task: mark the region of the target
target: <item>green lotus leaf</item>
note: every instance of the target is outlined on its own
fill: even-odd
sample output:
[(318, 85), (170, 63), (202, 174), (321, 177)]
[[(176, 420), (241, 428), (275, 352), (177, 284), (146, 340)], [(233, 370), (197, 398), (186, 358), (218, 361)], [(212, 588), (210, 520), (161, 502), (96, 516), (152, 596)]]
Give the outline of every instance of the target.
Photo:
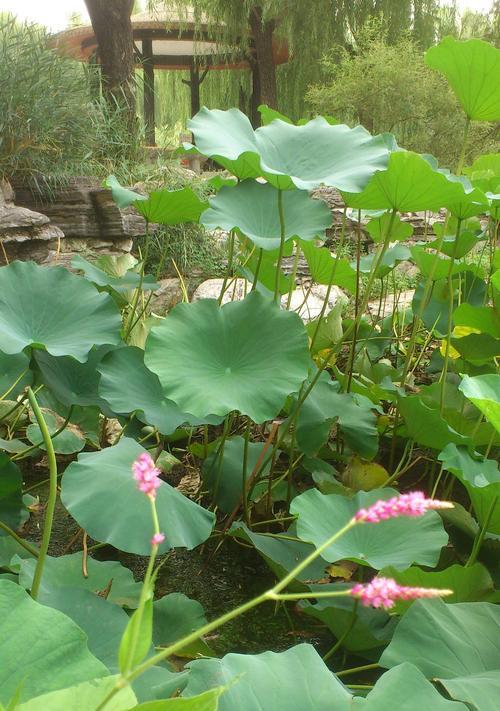
[[(248, 280), (249, 284), (253, 284), (255, 280), (255, 276), (258, 270), (258, 276), (256, 290), (264, 296), (271, 299), (273, 296), (276, 283), (276, 275), (279, 250), (266, 251), (262, 250), (253, 249), (247, 257), (246, 253), (244, 263), (237, 266), (237, 273)], [(290, 275), (286, 276), (281, 270), (278, 279), (278, 290), (280, 294), (287, 294), (295, 287)], [(285, 243), (284, 256), (288, 256), (287, 251), (291, 252), (292, 242)], [(252, 289), (249, 285), (248, 290)]]
[(488, 334), (497, 339), (500, 339), (500, 317), (492, 307), (479, 307), (466, 303), (462, 303), (453, 313), (454, 326), (464, 326), (476, 329), (484, 333)]
[(220, 709), (219, 702), (220, 697), (225, 691), (225, 687), (216, 687), (201, 694), (188, 698), (175, 698), (164, 700), (147, 702), (134, 707), (134, 708), (127, 711), (217, 711)]
[(148, 199), (147, 197), (123, 187), (114, 175), (110, 175), (104, 182), (104, 186), (111, 190), (112, 196), (115, 202), (120, 209), (125, 208), (139, 201)]
[(137, 210), (148, 222), (157, 224), (168, 225), (173, 225), (191, 222), (198, 222), (201, 214), (208, 207), (208, 203), (201, 200), (191, 188), (186, 187), (179, 190), (164, 190), (151, 192), (147, 199), (139, 201), (133, 204)]
[(36, 602), (19, 586), (7, 580), (0, 580), (0, 703), (7, 705), (15, 694), (19, 691), (19, 702), (25, 701), (35, 696), (108, 674), (105, 666), (90, 653), (87, 647), (85, 634), (75, 623), (63, 614)]
[(29, 369), (29, 359), (27, 355), (23, 353), (18, 353), (14, 355), (8, 355), (0, 351), (0, 401), (5, 399), (7, 392), (10, 399), (14, 399), (32, 382), (33, 376)]
[[(118, 676), (106, 676), (105, 678), (93, 680), (36, 697), (17, 707), (16, 711), (86, 711), (97, 708), (115, 686), (119, 678)], [(131, 688), (127, 686), (119, 691), (106, 705), (106, 711), (127, 711), (138, 708), (135, 704), (137, 700)]]
[(120, 340), (121, 317), (110, 296), (106, 294), (101, 294), (84, 278), (75, 276), (63, 267), (43, 267), (31, 262), (16, 261), (0, 269), (0, 329), (3, 353), (12, 354), (19, 353), (28, 347), (45, 349), (54, 356), (70, 355), (83, 363), (94, 345), (115, 344)]
[(83, 258), (81, 255), (77, 254), (72, 258), (71, 266), (82, 271), (87, 279), (99, 287), (109, 287), (121, 294), (139, 288), (145, 291), (155, 290), (159, 288), (159, 284), (155, 282), (151, 275), (144, 275), (142, 281), (140, 273), (130, 270), (126, 270), (124, 274), (120, 276), (113, 275), (100, 268), (97, 263), (92, 263)]
[(453, 699), (458, 699), (468, 705), (465, 707), (477, 711), (496, 711), (498, 704), (498, 696), (500, 689), (500, 671), (494, 670), (487, 672), (481, 672), (464, 677), (457, 677), (453, 679), (440, 679), (439, 681)]
[[(364, 607), (359, 605), (350, 595), (320, 599), (313, 604), (308, 600), (303, 600), (299, 603), (300, 611), (318, 620), (328, 628), (337, 639), (342, 639), (342, 647), (353, 653), (357, 653), (380, 649), (388, 643), (392, 637), (397, 622), (397, 618), (388, 614), (385, 610)], [(350, 589), (353, 584), (337, 583), (331, 584), (314, 584), (309, 586), (311, 592), (338, 592)]]
[[(383, 279), (395, 268), (397, 264), (410, 258), (410, 249), (405, 245), (401, 244), (398, 244), (386, 250), (381, 259), (378, 267), (375, 273), (376, 279)], [(361, 273), (368, 273), (372, 270), (374, 261), (378, 258), (374, 252), (360, 258), (359, 269)], [(356, 263), (354, 260), (351, 264), (354, 271), (356, 267)]]
[(468, 176), (472, 184), (486, 193), (496, 194), (500, 193), (500, 152), (493, 154), (485, 154), (478, 157), (470, 167), (464, 168), (463, 172)]
[[(118, 349), (109, 354), (98, 364), (98, 370), (101, 375), (99, 386), (99, 392), (115, 413), (123, 415), (133, 412), (143, 412), (140, 416), (146, 423), (157, 427), (162, 434), (172, 434), (182, 423), (188, 423), (192, 425), (207, 424), (220, 424), (220, 417), (208, 416), (202, 420), (188, 413), (182, 412), (176, 404), (164, 396), (157, 376), (144, 366), (144, 351), (136, 347), (130, 346), (125, 348)], [(125, 380), (127, 387), (122, 387)]]
[(276, 110), (272, 108), (265, 104), (258, 105), (258, 110), (260, 114), (262, 122), (262, 125), (266, 125), (277, 119), (290, 124), (294, 124), (294, 122), (288, 117)]
[(470, 269), (472, 266), (465, 263), (454, 262), (448, 257), (434, 253), (428, 252), (425, 247), (419, 245), (410, 248), (411, 257), (424, 277), (432, 278), (433, 281), (438, 281), (447, 278), (449, 273), (454, 275)]
[[(34, 556), (15, 540), (9, 536), (4, 536), (2, 531), (0, 538), (0, 568), (10, 568), (11, 562), (15, 557), (15, 560), (12, 565), (16, 567), (17, 571), (18, 560), (26, 558), (31, 558)], [(33, 542), (29, 541), (28, 542), (33, 546)]]
[(289, 393), (296, 391), (307, 376), (309, 361), (306, 331), (298, 315), (280, 309), (271, 301), (253, 291), (243, 301), (230, 303), (220, 307), (214, 299), (201, 300), (191, 304), (178, 304), (158, 326), (153, 328), (146, 342), (145, 365), (158, 376), (166, 397), (176, 402), (180, 408), (191, 412), (198, 417), (204, 417), (208, 414), (224, 415), (236, 409), (258, 423), (274, 418), (279, 413)]
[(402, 222), (397, 215), (393, 218), (390, 212), (385, 212), (384, 214), (369, 221), (365, 228), (372, 238), (375, 243), (383, 242), (390, 228), (391, 241), (397, 241), (408, 240), (413, 233), (413, 228), (411, 224), (407, 222)]
[(323, 184), (352, 192), (361, 191), (375, 170), (383, 170), (387, 166), (388, 150), (384, 136), (373, 137), (361, 126), (352, 129), (344, 125), (331, 125), (322, 117), (315, 118), (304, 125), (296, 126), (277, 119), (254, 131), (248, 118), (236, 108), (225, 111), (203, 109), (187, 123), (195, 138), (197, 151), (215, 160), (242, 180), (261, 176), (277, 188), (310, 190)]
[(388, 711), (388, 709), (397, 709), (401, 711), (420, 711), (425, 708), (434, 711), (466, 711), (467, 707), (459, 702), (445, 699), (425, 677), (415, 665), (404, 662), (386, 672), (380, 677), (372, 690), (367, 694), (366, 698), (356, 698), (354, 706), (355, 711)]
[[(147, 496), (138, 490), (132, 474), (132, 463), (145, 450), (132, 439), (122, 438), (117, 445), (98, 452), (80, 454), (77, 461), (70, 464), (63, 475), (61, 497), (64, 505), (77, 522), (96, 540), (109, 543), (120, 550), (141, 555), (148, 555), (150, 551), (150, 541), (154, 532), (150, 503)], [(194, 548), (209, 537), (214, 523), (214, 515), (196, 504), (169, 485), (163, 482), (157, 492), (156, 502), (161, 532), (165, 533), (165, 542), (159, 546), (160, 553), (175, 547)], [(110, 511), (116, 511), (117, 515), (111, 515)]]
[[(109, 587), (107, 602), (131, 608), (137, 607), (141, 589), (141, 583), (135, 582), (132, 572), (117, 561), (100, 561), (91, 557), (87, 557), (87, 577), (82, 574), (82, 552), (57, 557), (47, 556), (40, 589), (47, 599), (53, 590), (68, 587), (72, 589), (76, 588), (95, 593), (105, 590)], [(36, 565), (36, 561), (32, 558), (20, 561), (19, 584), (27, 589), (31, 587)]]
[(336, 259), (327, 247), (317, 247), (313, 244), (301, 241), (300, 245), (309, 267), (312, 278), (315, 282), (326, 285), (330, 283), (339, 286), (352, 294), (355, 294), (357, 280), (356, 271), (350, 264), (348, 259), (344, 258)]
[(454, 176), (447, 176), (432, 167), (424, 157), (410, 151), (398, 151), (391, 153), (387, 169), (376, 172), (361, 192), (351, 192), (343, 191), (343, 197), (347, 205), (353, 208), (373, 210), (388, 209), (404, 212), (435, 210), (446, 207), (459, 217), (463, 218), (483, 212), (488, 209), (489, 203), (483, 193), (466, 185)]
[[(203, 215), (201, 221), (206, 228), (213, 229), (219, 228), (229, 231), (237, 228), (259, 248), (270, 250), (278, 248), (280, 244), (280, 221), (278, 207), (278, 190), (268, 183), (262, 184), (248, 179), (234, 187), (223, 187), (216, 196), (210, 200), (210, 207)], [(304, 190), (299, 192), (286, 192), (282, 195), (285, 231), (285, 241), (298, 236), (304, 240), (313, 240), (316, 236), (325, 240), (325, 230), (332, 224), (332, 214), (325, 202), (311, 198)]]
[[(453, 256), (457, 259), (461, 259), (482, 241), (484, 237), (481, 233), (477, 235), (472, 230), (462, 229), (457, 239), (454, 235), (445, 235), (444, 238), (439, 237), (432, 241), (427, 243), (426, 247), (433, 249), (439, 249), (439, 251), (449, 257)], [(436, 232), (436, 225), (434, 229)]]
[[(153, 641), (156, 646), (167, 646), (199, 629), (207, 623), (203, 607), (200, 603), (180, 593), (171, 593), (153, 602)], [(179, 652), (177, 652), (177, 656), (193, 658), (200, 656), (214, 656), (213, 652), (204, 640), (201, 638)]]
[(477, 121), (500, 121), (500, 84), (498, 80), (500, 73), (500, 50), (489, 43), (478, 39), (473, 39), (463, 42), (451, 37), (446, 37), (437, 45), (431, 48), (426, 52), (425, 59), (427, 65), (443, 74), (446, 78), (460, 102), (464, 111), (469, 119)]
[(184, 697), (190, 697), (223, 684), (228, 687), (219, 700), (219, 711), (269, 711), (271, 703), (273, 711), (306, 711), (349, 711), (351, 707), (351, 695), (343, 685), (325, 665), (313, 647), (307, 644), (300, 644), (284, 652), (276, 653), (270, 651), (255, 655), (229, 654), (221, 659), (208, 659), (193, 661), (188, 666), (190, 670), (187, 686), (183, 693)]
[[(496, 694), (491, 684), (481, 684), (480, 679), (485, 675), (490, 678), (494, 671), (499, 678), (498, 661), (500, 657), (500, 639), (497, 631), (500, 621), (500, 607), (486, 602), (447, 604), (438, 599), (416, 601), (401, 620), (395, 632), (393, 639), (380, 658), (380, 665), (387, 668), (392, 667), (404, 661), (415, 664), (428, 679), (439, 679), (446, 688), (449, 680), (457, 679), (456, 691), (466, 683), (473, 703), (472, 708), (479, 710), (495, 709), (498, 701), (498, 678), (495, 685)], [(458, 692), (456, 700), (466, 700)]]
[[(64, 419), (53, 412), (45, 408), (41, 408), (47, 427), (52, 438), (54, 449), (57, 454), (62, 454), (67, 455), (79, 452), (85, 447), (86, 441), (86, 436), (82, 429), (77, 425), (69, 421), (63, 431), (62, 431), (54, 437), (53, 435), (61, 428), (64, 423)], [(26, 428), (26, 435), (28, 440), (33, 444), (45, 451), (46, 447), (41, 429), (37, 422), (34, 422)]]
[[(18, 466), (4, 453), (0, 451), (0, 521), (6, 524), (12, 529), (16, 530), (29, 519), (29, 514), (23, 501), (22, 486), (22, 475)], [(4, 531), (0, 531), (0, 536), (4, 535)]]
[(496, 374), (487, 374), (473, 377), (465, 376), (459, 386), (460, 389), (469, 400), (483, 413), (486, 418), (495, 428), (497, 432), (500, 432), (500, 375)]
[[(231, 513), (242, 497), (242, 485), (245, 442), (244, 438), (239, 436), (226, 439), (221, 462), (216, 452), (209, 455), (203, 464), (203, 481), (210, 491), (217, 506), (225, 513)], [(260, 460), (264, 447), (264, 443), (249, 442), (247, 448), (245, 479), (247, 481)], [(268, 489), (268, 480), (262, 480), (254, 488), (252, 494), (252, 500), (258, 500)], [(269, 471), (271, 462), (270, 461), (262, 471), (262, 477), (265, 478)], [(276, 456), (281, 455), (278, 450)]]
[(420, 395), (398, 397), (399, 410), (404, 420), (408, 434), (413, 440), (426, 447), (440, 450), (450, 443), (454, 443), (458, 445), (470, 445), (470, 439), (453, 429), (441, 415), (438, 408), (428, 405)]
[(465, 485), (469, 484), (474, 487), (482, 488), (494, 483), (500, 482), (500, 472), (497, 461), (486, 459), (478, 453), (475, 453), (477, 458), (473, 458), (466, 447), (457, 447), (454, 443), (449, 443), (438, 456), (438, 460), (443, 463), (443, 468), (458, 477)]
[(469, 484), (465, 484), (471, 500), (475, 515), (478, 521), (480, 526), (490, 533), (500, 536), (500, 483), (498, 481), (483, 487), (475, 487)]
[[(431, 511), (421, 517), (413, 519), (403, 518), (392, 518), (375, 525), (365, 524), (355, 526), (324, 551), (322, 557), (330, 562), (345, 559), (353, 560), (362, 565), (368, 565), (378, 570), (391, 565), (397, 569), (404, 569), (415, 563), (432, 567), (437, 564), (442, 547), (447, 543), (448, 538), (439, 515)], [(297, 528), (298, 537), (318, 547), (331, 537), (335, 531), (346, 525), (359, 509), (369, 507), (375, 501), (388, 499), (398, 493), (389, 487), (368, 492), (360, 492), (350, 499), (337, 495), (324, 495), (316, 490), (309, 490), (294, 499), (291, 505), (291, 512), (298, 515)]]

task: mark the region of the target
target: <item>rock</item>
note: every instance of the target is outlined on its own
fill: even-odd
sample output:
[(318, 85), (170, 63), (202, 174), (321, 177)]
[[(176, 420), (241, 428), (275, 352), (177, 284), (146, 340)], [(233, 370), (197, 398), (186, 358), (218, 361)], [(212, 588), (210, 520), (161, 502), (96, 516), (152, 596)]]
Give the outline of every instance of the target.
[(396, 308), (402, 310), (410, 308), (415, 291), (413, 290), (408, 290), (393, 294), (388, 294), (384, 301), (380, 307), (379, 300), (375, 300), (368, 303), (367, 310), (373, 316), (377, 316), (380, 308), (380, 318), (383, 318), (392, 314)]
[[(319, 316), (323, 308), (327, 291), (327, 286), (314, 284), (312, 286), (304, 284), (291, 292), (290, 310), (295, 311), (302, 319), (306, 324)], [(324, 315), (328, 314), (339, 299), (347, 302), (347, 297), (340, 288), (336, 286), (332, 286), (325, 311)], [(286, 307), (289, 296), (285, 294), (281, 300), (282, 306)]]
[[(222, 290), (224, 279), (220, 278), (213, 278), (205, 281), (200, 284), (195, 291), (192, 297), (192, 302), (202, 299), (218, 299)], [(245, 279), (241, 278), (227, 281), (228, 287), (225, 292), (222, 301), (223, 304), (233, 301), (241, 301), (252, 288), (252, 284)]]
[(150, 311), (160, 316), (164, 315), (183, 299), (183, 294), (181, 286), (181, 282), (179, 278), (167, 278), (159, 281), (160, 287), (154, 293), (149, 306)]

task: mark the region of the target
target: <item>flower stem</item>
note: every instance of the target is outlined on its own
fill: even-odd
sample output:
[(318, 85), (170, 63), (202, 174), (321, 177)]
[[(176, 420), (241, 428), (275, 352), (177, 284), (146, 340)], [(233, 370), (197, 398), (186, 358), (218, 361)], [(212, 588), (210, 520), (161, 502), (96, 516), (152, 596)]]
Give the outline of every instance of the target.
[(57, 495), (57, 464), (52, 439), (46, 423), (32, 390), (29, 387), (27, 392), (29, 401), (43, 437), (44, 443), (46, 448), (49, 466), (49, 492), (45, 516), (42, 540), (40, 547), (39, 554), (31, 588), (31, 595), (33, 599), (37, 598), (50, 541)]

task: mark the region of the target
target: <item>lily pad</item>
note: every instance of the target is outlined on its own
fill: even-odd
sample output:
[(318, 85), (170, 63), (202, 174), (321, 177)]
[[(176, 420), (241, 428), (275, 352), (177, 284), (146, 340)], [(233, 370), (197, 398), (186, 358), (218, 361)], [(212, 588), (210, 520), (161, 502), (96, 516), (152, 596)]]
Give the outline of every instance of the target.
[[(254, 131), (248, 118), (236, 108), (227, 111), (203, 109), (187, 123), (195, 138), (197, 151), (215, 160), (242, 180), (262, 176), (276, 188), (310, 190), (322, 184), (354, 192), (361, 190), (373, 173), (386, 167), (388, 154), (385, 136), (372, 137), (361, 125), (352, 129), (344, 125), (331, 125), (321, 116), (298, 127), (278, 119)], [(194, 148), (185, 143), (188, 149)]]
[(296, 314), (280, 310), (274, 303), (253, 291), (243, 301), (230, 303), (220, 307), (215, 300), (208, 299), (189, 304), (178, 304), (158, 326), (154, 327), (146, 343), (145, 362), (148, 368), (157, 374), (165, 395), (181, 408), (201, 418), (209, 414), (224, 415), (236, 409), (258, 423), (272, 419), (279, 413), (288, 395), (297, 390), (307, 375), (309, 360), (306, 331), (300, 319)]
[(480, 121), (500, 121), (500, 88), (498, 80), (500, 73), (500, 50), (488, 42), (474, 38), (464, 42), (451, 37), (445, 37), (439, 44), (431, 48), (426, 52), (425, 61), (431, 68), (437, 70), (445, 76), (460, 102), (465, 113), (471, 120)]
[[(358, 524), (325, 550), (322, 555), (325, 560), (332, 562), (344, 559), (350, 559), (362, 565), (368, 565), (378, 570), (391, 565), (397, 569), (404, 569), (415, 563), (432, 567), (437, 564), (442, 547), (447, 543), (448, 537), (445, 531), (440, 516), (435, 512), (431, 511), (421, 517), (411, 519), (403, 517), (389, 519), (376, 524)], [(387, 488), (366, 492), (360, 492), (351, 499), (336, 494), (324, 495), (316, 490), (309, 490), (294, 499), (291, 505), (291, 513), (298, 515), (297, 528), (298, 537), (319, 547), (339, 529), (346, 525), (360, 508), (366, 508), (380, 499), (385, 500), (397, 494), (395, 490)]]
[[(70, 464), (64, 474), (62, 481), (61, 500), (72, 516), (95, 540), (109, 543), (120, 550), (141, 555), (148, 555), (150, 551), (150, 540), (154, 532), (150, 503), (147, 496), (138, 490), (132, 474), (132, 463), (145, 450), (132, 439), (122, 438), (117, 445), (98, 452), (80, 454), (77, 461)], [(215, 518), (213, 514), (199, 506), (163, 481), (157, 492), (156, 502), (160, 527), (165, 535), (165, 542), (158, 547), (161, 553), (175, 547), (193, 548), (205, 541), (211, 533)]]
[(108, 674), (106, 667), (89, 652), (86, 642), (86, 635), (74, 622), (60, 612), (46, 607), (32, 600), (21, 587), (7, 580), (0, 580), (0, 703), (7, 704), (19, 690), (19, 701), (25, 701), (38, 695)]
[(464, 394), (484, 415), (489, 422), (495, 427), (496, 431), (500, 433), (500, 375), (496, 374), (489, 374), (472, 377), (465, 376), (459, 386), (460, 389)]
[[(180, 593), (171, 593), (153, 602), (153, 641), (156, 646), (167, 646), (199, 629), (207, 623), (203, 607), (200, 603)], [(213, 656), (213, 652), (204, 640), (201, 638), (179, 652), (177, 656), (192, 658), (199, 656)]]
[[(268, 183), (264, 184), (248, 179), (234, 187), (223, 187), (214, 198), (210, 199), (210, 207), (203, 215), (201, 221), (206, 228), (213, 229), (219, 228), (229, 231), (237, 228), (259, 248), (270, 250), (278, 248), (280, 244), (280, 223), (278, 207), (278, 190)], [(325, 230), (332, 224), (332, 213), (324, 201), (311, 198), (305, 191), (295, 192), (288, 191), (282, 194), (285, 232), (285, 241), (299, 236), (302, 240), (313, 240), (316, 236), (325, 240)]]
[(110, 295), (100, 293), (84, 278), (76, 276), (63, 267), (43, 267), (31, 262), (16, 261), (0, 269), (0, 331), (2, 335), (2, 351), (8, 354), (16, 354), (28, 347), (45, 349), (54, 356), (72, 356), (81, 362), (85, 361), (92, 347), (104, 344), (117, 344), (120, 339), (121, 317)]

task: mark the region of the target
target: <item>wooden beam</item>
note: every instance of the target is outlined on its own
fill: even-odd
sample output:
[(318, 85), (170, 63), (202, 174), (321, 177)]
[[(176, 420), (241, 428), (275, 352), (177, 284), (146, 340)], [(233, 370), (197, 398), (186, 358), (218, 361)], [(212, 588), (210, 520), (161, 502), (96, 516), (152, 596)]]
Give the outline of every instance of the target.
[(153, 146), (156, 145), (155, 136), (155, 100), (154, 77), (154, 63), (152, 47), (152, 40), (143, 40), (142, 48), (143, 60), (144, 86), (144, 110), (146, 143)]

